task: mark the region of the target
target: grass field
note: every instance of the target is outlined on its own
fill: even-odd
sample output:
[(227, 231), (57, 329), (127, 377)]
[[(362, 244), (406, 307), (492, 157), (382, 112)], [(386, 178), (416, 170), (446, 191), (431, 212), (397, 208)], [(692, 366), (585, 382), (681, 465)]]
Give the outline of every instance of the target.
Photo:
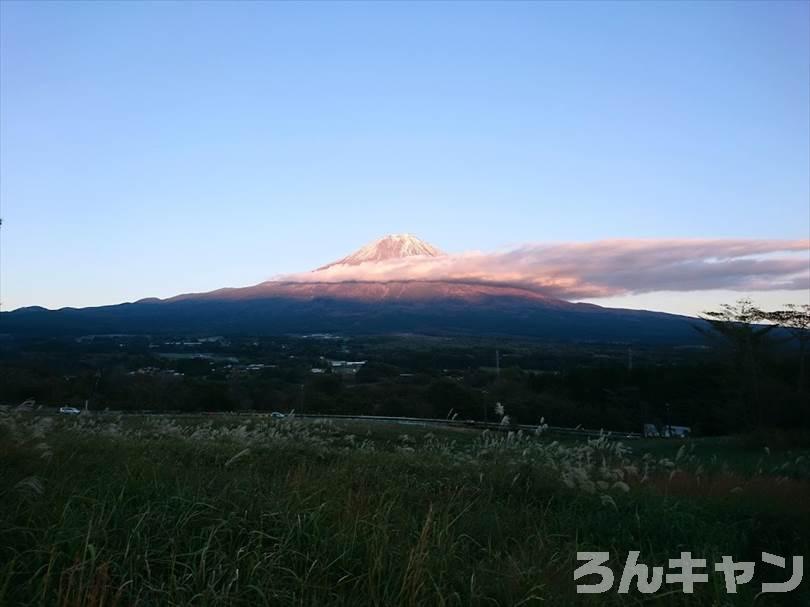
[[(758, 595), (762, 580), (784, 581), (787, 577), (758, 566), (754, 580), (734, 595), (726, 594), (721, 575), (714, 573), (689, 596), (667, 583), (655, 596), (617, 594), (618, 579), (628, 550), (641, 550), (641, 562), (662, 566), (685, 550), (712, 563), (724, 555), (759, 562), (762, 550), (784, 556), (810, 554), (810, 453), (744, 448), (734, 440), (652, 441), (557, 441), (545, 435), (429, 429), (423, 427), (258, 418), (81, 417), (68, 419), (0, 412), (0, 605), (302, 605), (412, 605), (809, 605), (808, 581), (790, 595)], [(610, 551), (617, 580), (613, 590), (604, 595), (576, 595), (573, 577), (577, 550)]]

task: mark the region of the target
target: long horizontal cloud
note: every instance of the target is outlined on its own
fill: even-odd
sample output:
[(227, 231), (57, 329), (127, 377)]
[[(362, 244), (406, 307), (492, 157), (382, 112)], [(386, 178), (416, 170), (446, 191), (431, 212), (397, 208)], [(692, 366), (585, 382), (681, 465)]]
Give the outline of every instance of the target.
[(317, 271), (280, 277), (284, 280), (334, 282), (368, 280), (443, 280), (505, 284), (527, 288), (552, 296), (570, 299), (602, 297), (669, 290), (686, 291), (717, 289), (744, 291), (810, 289), (810, 240), (748, 240), (673, 239), (669, 240), (609, 240), (586, 243), (558, 244), (529, 244), (509, 251), (493, 253), (474, 252), (436, 257), (415, 257), (355, 265), (340, 265)]

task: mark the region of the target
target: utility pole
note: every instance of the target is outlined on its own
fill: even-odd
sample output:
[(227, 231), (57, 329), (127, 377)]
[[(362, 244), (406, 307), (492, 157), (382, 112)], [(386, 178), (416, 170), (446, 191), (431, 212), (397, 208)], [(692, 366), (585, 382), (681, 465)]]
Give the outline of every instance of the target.
[[(97, 388), (101, 377), (101, 371), (102, 370), (98, 369), (95, 375), (96, 378), (91, 395), (91, 397), (94, 401), (94, 406), (97, 406), (96, 399)], [(87, 398), (85, 401), (85, 412), (89, 411), (88, 400)]]

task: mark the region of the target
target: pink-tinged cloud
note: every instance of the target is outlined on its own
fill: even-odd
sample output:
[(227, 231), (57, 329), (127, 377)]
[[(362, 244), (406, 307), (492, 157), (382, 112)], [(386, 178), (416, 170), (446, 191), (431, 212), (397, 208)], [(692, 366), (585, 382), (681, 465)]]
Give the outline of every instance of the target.
[(493, 253), (474, 252), (436, 257), (419, 256), (353, 265), (336, 265), (323, 270), (280, 277), (282, 280), (308, 282), (423, 280), (443, 280), (520, 286), (551, 296), (567, 299), (593, 298), (661, 291), (693, 291), (719, 289), (738, 291), (795, 290), (810, 290), (810, 240), (746, 240), (672, 239), (668, 240), (610, 240), (587, 243), (525, 245), (509, 251)]

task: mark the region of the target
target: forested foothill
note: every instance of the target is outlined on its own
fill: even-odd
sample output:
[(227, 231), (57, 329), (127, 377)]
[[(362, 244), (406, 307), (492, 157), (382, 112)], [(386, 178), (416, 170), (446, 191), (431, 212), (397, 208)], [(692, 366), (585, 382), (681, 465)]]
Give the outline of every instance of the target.
[(543, 342), (493, 337), (401, 335), (357, 337), (326, 334), (240, 337), (197, 335), (91, 335), (74, 338), (7, 337), (0, 339), (0, 404), (16, 406), (27, 400), (44, 409), (68, 405), (92, 412), (111, 411), (132, 412), (251, 411), (400, 416), (499, 422), (496, 404), (502, 402), (512, 423), (537, 424), (542, 420), (560, 426), (640, 432), (645, 424), (690, 426), (693, 435), (705, 436), (784, 429), (799, 434), (810, 425), (807, 360), (807, 307), (764, 312), (743, 300), (704, 315), (704, 322), (696, 321), (695, 331), (704, 335), (702, 345), (646, 345), (642, 343)]

